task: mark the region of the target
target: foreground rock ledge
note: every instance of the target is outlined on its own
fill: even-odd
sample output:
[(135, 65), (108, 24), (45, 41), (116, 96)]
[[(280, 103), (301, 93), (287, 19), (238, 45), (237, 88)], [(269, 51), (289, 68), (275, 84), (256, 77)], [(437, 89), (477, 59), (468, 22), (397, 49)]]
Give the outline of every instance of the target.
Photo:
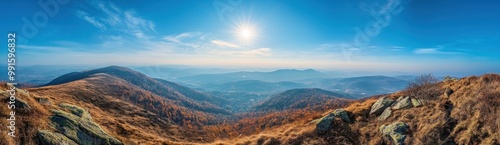
[(50, 117), (51, 125), (59, 132), (52, 132), (44, 130), (39, 130), (38, 135), (41, 141), (45, 144), (59, 144), (63, 143), (70, 144), (81, 144), (104, 145), (123, 145), (123, 143), (108, 134), (96, 123), (92, 119), (89, 113), (84, 109), (80, 107), (74, 105), (62, 103), (59, 106), (64, 109), (68, 110), (72, 113), (70, 113), (60, 110), (55, 109), (50, 111), (55, 115)]
[(388, 125), (383, 125), (379, 128), (385, 139), (391, 142), (396, 145), (404, 145), (404, 141), (406, 138), (406, 134), (408, 131), (408, 127), (409, 127), (406, 123), (400, 122), (395, 122), (395, 123)]

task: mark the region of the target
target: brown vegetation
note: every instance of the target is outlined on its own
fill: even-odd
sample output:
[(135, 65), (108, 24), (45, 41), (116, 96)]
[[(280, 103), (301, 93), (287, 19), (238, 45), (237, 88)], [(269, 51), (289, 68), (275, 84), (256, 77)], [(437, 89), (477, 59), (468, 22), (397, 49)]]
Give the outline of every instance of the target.
[(414, 80), (409, 82), (405, 90), (403, 90), (403, 93), (407, 95), (425, 101), (438, 99), (436, 98), (443, 93), (443, 91), (440, 87), (440, 85), (438, 79), (436, 78), (431, 74), (422, 74), (414, 79)]

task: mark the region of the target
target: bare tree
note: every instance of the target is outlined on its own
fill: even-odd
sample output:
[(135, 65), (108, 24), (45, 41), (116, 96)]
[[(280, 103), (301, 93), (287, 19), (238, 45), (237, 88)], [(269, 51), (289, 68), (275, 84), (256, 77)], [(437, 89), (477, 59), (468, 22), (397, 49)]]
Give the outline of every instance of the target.
[(410, 81), (406, 87), (405, 91), (407, 95), (420, 99), (424, 100), (424, 101), (436, 99), (442, 93), (440, 88), (437, 83), (439, 82), (439, 80), (431, 74), (422, 74), (414, 79), (413, 81)]

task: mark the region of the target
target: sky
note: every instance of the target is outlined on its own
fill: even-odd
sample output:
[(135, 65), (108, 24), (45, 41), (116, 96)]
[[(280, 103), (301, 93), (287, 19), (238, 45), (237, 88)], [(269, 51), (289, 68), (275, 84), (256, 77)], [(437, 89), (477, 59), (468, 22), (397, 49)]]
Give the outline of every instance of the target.
[[(31, 1), (7, 0), (1, 2), (0, 8), (8, 13), (2, 13), (2, 22), (0, 26), (5, 35), (11, 31), (17, 34), (17, 65), (156, 65), (173, 64), (198, 66), (253, 68), (310, 68), (326, 70), (367, 71), (380, 72), (414, 72), (418, 73), (443, 72), (492, 73), (500, 71), (500, 0), (439, 0), (303, 0), (152, 0), (146, 1), (132, 0), (128, 1), (98, 0), (79, 1), (75, 0), (47, 0)], [(1, 51), (1, 55), (6, 56), (7, 51)], [(5, 41), (1, 45), (7, 45)]]

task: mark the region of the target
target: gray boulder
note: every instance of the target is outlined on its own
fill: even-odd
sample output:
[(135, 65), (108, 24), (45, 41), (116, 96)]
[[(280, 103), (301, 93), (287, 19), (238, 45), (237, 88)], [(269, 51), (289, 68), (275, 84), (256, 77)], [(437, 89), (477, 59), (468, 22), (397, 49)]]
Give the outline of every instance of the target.
[(35, 100), (39, 103), (43, 105), (49, 105), (49, 106), (53, 104), (49, 101), (49, 99), (48, 98), (36, 97), (35, 96)]
[(447, 76), (443, 79), (443, 82), (454, 82), (458, 81), (458, 79), (453, 77)]
[(413, 107), (419, 107), (423, 105), (421, 100), (420, 99), (412, 98), (411, 97), (411, 102)]
[(384, 97), (382, 98), (377, 101), (372, 105), (371, 110), (369, 114), (373, 114), (378, 115), (382, 113), (385, 109), (391, 105), (394, 101), (386, 97)]
[(392, 109), (397, 110), (401, 109), (405, 109), (413, 107), (412, 103), (409, 96), (404, 97), (402, 96), (400, 97), (399, 97), (392, 108)]
[(385, 139), (391, 142), (396, 145), (403, 145), (406, 138), (406, 134), (408, 131), (408, 127), (409, 127), (406, 123), (400, 122), (395, 122), (395, 123), (388, 125), (382, 125), (379, 129), (382, 134), (383, 134), (384, 138)]
[(336, 117), (340, 118), (345, 122), (350, 123), (350, 120), (347, 113), (344, 109), (336, 109), (336, 110), (332, 112), (335, 118)]
[(31, 110), (32, 109), (28, 103), (24, 100), (16, 97), (15, 102), (15, 104), (16, 108), (23, 109)]
[(73, 141), (65, 136), (65, 135), (58, 133), (54, 133), (50, 131), (46, 130), (38, 130), (37, 137), (38, 135), (39, 140), (41, 145), (79, 145)]
[(320, 120), (316, 125), (316, 129), (315, 129), (316, 131), (322, 133), (320, 132), (325, 132), (332, 129), (333, 127), (333, 121), (335, 117), (333, 113), (330, 113), (330, 114), (326, 116), (321, 119)]
[(391, 116), (392, 111), (390, 107), (387, 107), (383, 112), (378, 118), (378, 120), (384, 120)]
[(447, 98), (454, 92), (451, 88), (447, 87), (445, 90), (444, 94), (446, 98)]

